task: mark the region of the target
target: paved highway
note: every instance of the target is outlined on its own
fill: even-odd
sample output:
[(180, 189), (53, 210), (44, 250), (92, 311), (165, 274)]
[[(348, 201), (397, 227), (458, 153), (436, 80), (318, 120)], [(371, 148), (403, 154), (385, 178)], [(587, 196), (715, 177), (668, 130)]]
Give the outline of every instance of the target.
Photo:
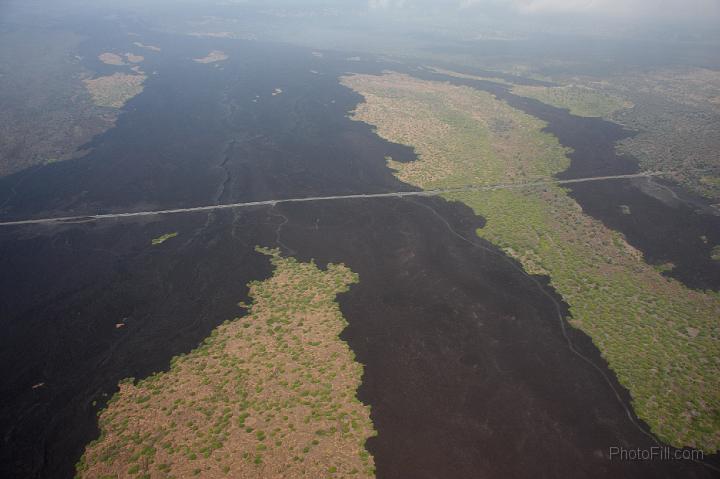
[(645, 172), (633, 174), (591, 177), (565, 180), (550, 179), (539, 181), (489, 185), (469, 185), (453, 188), (417, 191), (410, 191), (379, 193), (340, 195), (277, 199), (249, 202), (211, 205), (185, 208), (90, 215), (40, 218), (0, 222), (0, 226), (7, 226), (62, 223), (78, 223), (117, 218), (129, 218), (146, 216), (188, 213), (226, 209), (246, 208), (264, 206), (273, 206), (278, 204), (342, 200), (384, 198), (393, 198), (431, 196), (469, 191), (489, 191), (501, 189), (522, 188), (558, 184), (565, 184), (635, 178), (667, 175), (667, 172)]

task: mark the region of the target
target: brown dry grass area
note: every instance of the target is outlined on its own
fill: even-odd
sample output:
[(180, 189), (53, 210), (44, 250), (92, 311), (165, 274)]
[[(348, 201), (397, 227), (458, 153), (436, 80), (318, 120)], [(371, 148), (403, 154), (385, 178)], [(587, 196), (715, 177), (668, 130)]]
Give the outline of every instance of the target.
[(194, 59), (195, 62), (205, 64), (217, 62), (226, 60), (230, 57), (222, 51), (215, 50), (211, 52), (206, 56), (201, 58)]
[(125, 64), (121, 56), (110, 52), (106, 52), (99, 55), (98, 57), (102, 62), (106, 64), (120, 66)]
[(132, 53), (126, 53), (125, 56), (127, 60), (131, 63), (139, 63), (143, 61), (144, 61), (144, 57), (140, 55), (136, 55)]
[(95, 104), (99, 106), (115, 108), (120, 108), (130, 99), (142, 92), (144, 82), (147, 76), (140, 74), (131, 75), (131, 74), (116, 73), (112, 75), (100, 77), (93, 79), (84, 80), (87, 89), (91, 95)]
[(271, 256), (276, 271), (270, 279), (249, 285), (253, 302), (246, 317), (224, 323), (196, 350), (175, 359), (169, 372), (159, 373), (136, 384), (125, 382), (99, 419), (102, 434), (100, 439), (88, 446), (78, 469), (78, 478), (196, 477), (211, 478), (338, 477), (373, 477), (373, 459), (364, 449), (365, 439), (374, 434), (368, 408), (354, 397), (362, 375), (362, 366), (355, 362), (352, 351), (338, 336), (346, 324), (334, 299), (358, 278), (343, 265), (330, 265), (324, 272), (311, 263), (300, 263), (291, 258), (281, 258), (276, 250), (262, 250)]
[(519, 181), (531, 178), (548, 177), (569, 163), (564, 154), (567, 150), (556, 143), (551, 135), (538, 133), (546, 124), (530, 115), (520, 115), (505, 103), (496, 100), (491, 94), (466, 87), (454, 86), (448, 83), (422, 81), (403, 74), (387, 73), (381, 76), (355, 75), (342, 78), (343, 84), (363, 94), (365, 101), (356, 108), (353, 118), (373, 125), (381, 137), (416, 148), (420, 161), (404, 164), (389, 162), (401, 180), (428, 189), (441, 186), (450, 187)]

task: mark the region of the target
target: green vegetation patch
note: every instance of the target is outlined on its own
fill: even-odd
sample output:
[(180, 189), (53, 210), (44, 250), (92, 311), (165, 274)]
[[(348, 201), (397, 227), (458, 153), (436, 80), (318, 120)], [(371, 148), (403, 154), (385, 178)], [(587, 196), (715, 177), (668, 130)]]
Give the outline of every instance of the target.
[(84, 80), (85, 85), (93, 100), (97, 106), (112, 108), (122, 108), (125, 103), (143, 91), (143, 86), (146, 76), (140, 72), (139, 74), (128, 74), (116, 72), (112, 75), (99, 77), (94, 79), (88, 79)]
[(192, 352), (173, 358), (169, 371), (155, 374), (135, 384), (130, 380), (120, 383), (120, 389), (99, 417), (101, 437), (89, 445), (77, 467), (77, 477), (84, 478), (111, 476), (126, 477), (308, 477), (374, 477), (374, 461), (364, 447), (366, 439), (374, 434), (369, 408), (358, 401), (355, 394), (364, 371), (349, 348), (338, 336), (346, 325), (335, 299), (357, 281), (357, 275), (344, 266), (331, 264), (323, 271), (313, 263), (304, 263), (280, 256), (279, 251), (259, 248), (260, 252), (269, 256), (275, 269), (271, 278), (249, 284), (252, 304), (246, 305), (248, 316), (223, 323)]
[(632, 103), (628, 102), (617, 96), (592, 89), (588, 87), (572, 85), (556, 87), (516, 85), (512, 88), (512, 92), (517, 95), (532, 98), (547, 104), (560, 108), (567, 109), (574, 115), (586, 117), (601, 117), (609, 119), (616, 112), (625, 108), (632, 107)]
[[(662, 275), (662, 269), (651, 266), (617, 233), (583, 213), (579, 205), (558, 184), (547, 186), (445, 194), (448, 199), (463, 202), (488, 220), (486, 226), (476, 232), (516, 258), (529, 273), (549, 274), (552, 285), (570, 306), (570, 323), (588, 333), (623, 385), (630, 391), (635, 411), (661, 439), (673, 445), (699, 448), (712, 453), (720, 449), (720, 295), (714, 292), (698, 292)], [(373, 125), (381, 137), (414, 147), (420, 160), (409, 164), (390, 162), (399, 179), (426, 189), (452, 187), (464, 184), (502, 184), (550, 177), (568, 166), (567, 152), (553, 135), (542, 132), (543, 123), (484, 93), (443, 83), (426, 82), (395, 73), (381, 76), (358, 75), (344, 78), (343, 82), (363, 95), (366, 101), (355, 111), (355, 118)]]
[(179, 232), (174, 232), (170, 233), (167, 233), (151, 240), (152, 245), (157, 245), (161, 244), (170, 239), (178, 236)]

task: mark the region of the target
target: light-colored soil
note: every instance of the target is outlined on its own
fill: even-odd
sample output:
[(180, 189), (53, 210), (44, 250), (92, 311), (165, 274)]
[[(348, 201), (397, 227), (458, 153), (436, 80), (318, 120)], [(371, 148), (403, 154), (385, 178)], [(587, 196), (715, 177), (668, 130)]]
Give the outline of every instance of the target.
[(120, 66), (125, 65), (123, 58), (119, 55), (112, 53), (106, 52), (99, 55), (98, 57), (103, 63), (111, 65)]
[(222, 51), (215, 50), (211, 52), (206, 56), (201, 58), (194, 59), (195, 62), (200, 63), (207, 64), (226, 60), (230, 57)]
[(99, 418), (102, 437), (88, 446), (78, 469), (80, 478), (200, 477), (205, 478), (303, 478), (373, 477), (373, 459), (364, 448), (365, 440), (374, 434), (368, 409), (355, 398), (363, 371), (349, 348), (338, 336), (346, 324), (335, 301), (336, 296), (358, 278), (343, 265), (329, 265), (325, 272), (314, 265), (280, 257), (276, 250), (261, 250), (271, 256), (276, 270), (270, 279), (250, 284), (251, 305), (247, 316), (224, 323), (198, 348), (173, 360), (171, 369), (135, 384), (127, 380)]

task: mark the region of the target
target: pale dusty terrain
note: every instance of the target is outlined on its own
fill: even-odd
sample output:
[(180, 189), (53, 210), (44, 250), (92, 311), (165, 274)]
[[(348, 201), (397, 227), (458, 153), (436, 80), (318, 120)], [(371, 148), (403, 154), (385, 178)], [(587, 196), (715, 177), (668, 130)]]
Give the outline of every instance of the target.
[(213, 63), (226, 60), (230, 57), (222, 51), (214, 50), (204, 57), (194, 59), (195, 62), (204, 64)]

